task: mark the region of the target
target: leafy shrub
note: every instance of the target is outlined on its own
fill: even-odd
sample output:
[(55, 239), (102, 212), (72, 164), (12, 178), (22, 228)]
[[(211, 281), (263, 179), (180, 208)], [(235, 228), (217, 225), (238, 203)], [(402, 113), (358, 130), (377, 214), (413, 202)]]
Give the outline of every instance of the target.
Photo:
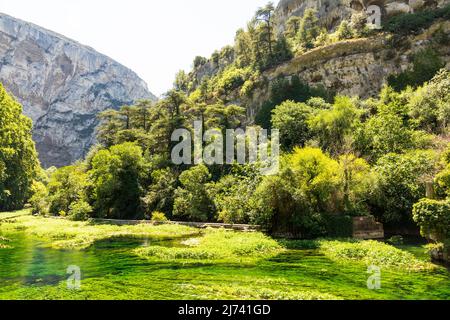
[(32, 208), (32, 214), (47, 215), (49, 212), (48, 195), (48, 191), (46, 187), (43, 183), (34, 181), (31, 188), (32, 196), (29, 201), (30, 204)]
[(423, 181), (423, 177), (433, 174), (437, 160), (435, 152), (429, 151), (414, 151), (404, 154), (388, 154), (380, 159), (375, 167), (375, 172), (379, 175), (379, 179), (377, 191), (377, 205), (382, 216), (383, 222), (411, 222), (412, 218), (411, 214), (414, 204), (426, 195), (425, 184)]
[(313, 88), (301, 80), (297, 75), (289, 79), (282, 77), (275, 79), (271, 84), (270, 95), (270, 99), (263, 104), (256, 116), (256, 124), (257, 124), (264, 128), (271, 128), (271, 121), (272, 111), (275, 107), (288, 100), (291, 100), (295, 102), (305, 102), (314, 97), (321, 97), (325, 99), (328, 99), (330, 95), (327, 91), (320, 88)]
[(230, 175), (225, 176), (215, 183), (210, 185), (209, 195), (213, 201), (218, 214), (218, 221), (221, 221), (225, 223), (248, 223), (250, 219), (249, 213), (252, 207), (252, 197), (261, 179), (255, 168), (251, 168), (242, 174), (234, 172)]
[(354, 36), (355, 32), (352, 27), (352, 26), (349, 22), (344, 20), (345, 21), (342, 21), (336, 33), (338, 40), (352, 39)]
[(93, 211), (92, 207), (86, 202), (82, 200), (78, 200), (80, 201), (75, 202), (70, 205), (70, 209), (68, 213), (68, 218), (73, 221), (83, 221), (88, 220), (91, 215)]
[(51, 175), (49, 184), (48, 185), (48, 190), (49, 212), (54, 215), (58, 215), (61, 211), (68, 212), (71, 204), (81, 199), (85, 198), (87, 189), (89, 184), (88, 176), (82, 164), (77, 164), (75, 165), (61, 168), (57, 170)]
[(293, 101), (288, 100), (275, 108), (272, 112), (272, 128), (280, 130), (280, 143), (285, 150), (291, 150), (296, 146), (303, 147), (310, 138), (311, 134), (308, 124), (308, 121), (313, 113), (312, 108), (303, 103), (296, 103)]
[(420, 225), (423, 236), (430, 235), (436, 240), (441, 241), (450, 238), (450, 201), (442, 201), (427, 199), (423, 199), (413, 206), (413, 215), (414, 221)]
[(207, 221), (212, 219), (212, 204), (207, 192), (207, 184), (211, 179), (211, 175), (208, 169), (205, 165), (198, 165), (182, 173), (179, 178), (182, 186), (175, 191), (175, 196), (173, 212), (174, 216), (189, 220), (190, 221)]
[(151, 221), (156, 222), (167, 222), (168, 220), (164, 213), (160, 212), (153, 212), (152, 214)]
[(223, 93), (227, 93), (242, 86), (245, 82), (250, 76), (251, 70), (250, 68), (242, 69), (236, 68), (235, 66), (231, 66), (224, 71), (220, 76), (217, 83), (217, 90)]

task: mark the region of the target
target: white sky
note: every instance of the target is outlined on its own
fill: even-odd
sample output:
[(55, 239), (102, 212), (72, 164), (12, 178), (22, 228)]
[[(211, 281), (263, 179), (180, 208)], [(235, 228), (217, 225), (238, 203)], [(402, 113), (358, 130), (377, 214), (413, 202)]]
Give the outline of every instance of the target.
[(233, 42), (234, 36), (238, 28), (245, 27), (258, 7), (265, 5), (269, 0), (102, 0), (0, 0), (0, 11), (20, 19), (31, 22), (66, 36), (91, 47), (130, 68), (146, 81), (150, 89), (155, 95), (160, 95), (171, 88), (176, 72), (181, 69), (188, 71), (195, 56), (199, 55), (209, 57), (213, 51)]

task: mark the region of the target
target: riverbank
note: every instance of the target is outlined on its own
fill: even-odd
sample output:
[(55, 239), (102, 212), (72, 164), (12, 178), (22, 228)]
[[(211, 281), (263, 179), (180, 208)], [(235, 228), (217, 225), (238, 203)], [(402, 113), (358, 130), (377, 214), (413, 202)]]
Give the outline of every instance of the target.
[[(174, 225), (110, 225), (34, 217), (25, 212), (0, 214), (0, 250), (0, 299), (334, 299), (450, 299), (450, 274), (445, 268), (432, 264), (421, 246), (407, 245), (397, 248), (377, 241), (333, 240), (303, 241), (282, 241), (272, 239), (259, 232), (240, 232), (212, 229), (200, 229)], [(72, 265), (79, 266), (82, 274), (81, 290), (67, 290), (67, 267)], [(372, 265), (379, 267), (381, 286), (379, 290), (370, 290), (367, 285), (370, 275), (367, 268)]]

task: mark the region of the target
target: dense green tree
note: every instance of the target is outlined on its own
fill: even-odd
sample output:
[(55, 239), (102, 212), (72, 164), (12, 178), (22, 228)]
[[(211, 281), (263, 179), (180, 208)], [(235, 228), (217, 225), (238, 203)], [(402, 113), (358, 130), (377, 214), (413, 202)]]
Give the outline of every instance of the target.
[(213, 217), (212, 203), (208, 195), (208, 188), (207, 184), (211, 181), (211, 175), (207, 167), (203, 165), (198, 165), (182, 173), (179, 178), (181, 185), (175, 192), (175, 198), (173, 212), (174, 216), (192, 221), (211, 221)]
[(419, 88), (414, 92), (411, 95), (408, 102), (408, 106), (410, 110), (410, 116), (414, 119), (414, 123), (416, 124), (422, 129), (426, 130), (431, 133), (446, 133), (450, 120), (450, 72), (447, 70), (441, 70), (430, 82)]
[(252, 209), (252, 202), (253, 195), (261, 179), (257, 166), (248, 165), (246, 166), (235, 166), (230, 174), (222, 177), (218, 182), (210, 184), (210, 187), (208, 193), (214, 204), (218, 215), (218, 221), (226, 223), (250, 223), (250, 212)]
[(436, 154), (432, 151), (412, 151), (405, 154), (398, 154), (392, 153), (384, 156), (376, 163), (375, 170), (379, 177), (379, 184), (377, 192), (377, 207), (379, 208), (376, 212), (384, 222), (391, 223), (412, 222), (412, 209), (414, 204), (426, 195), (426, 182), (430, 176), (434, 175), (437, 162)]
[(140, 203), (140, 198), (143, 192), (141, 182), (143, 172), (144, 160), (141, 148), (132, 143), (127, 143), (114, 146), (107, 150), (100, 150), (94, 157), (92, 161), (92, 170), (88, 172), (93, 185), (91, 198), (95, 212), (98, 217), (102, 217), (122, 219), (129, 219), (138, 218), (141, 212)]
[(360, 111), (353, 100), (347, 97), (340, 96), (336, 98), (335, 102), (332, 109), (319, 111), (316, 116), (310, 119), (309, 122), (310, 127), (315, 136), (318, 140), (321, 147), (325, 150), (335, 155), (343, 152), (348, 145), (348, 138), (352, 136), (355, 130), (360, 126), (361, 110)]
[(32, 124), (31, 120), (22, 114), (22, 106), (9, 95), (0, 83), (0, 211), (13, 210), (22, 208), (31, 195), (31, 187), (40, 167), (31, 132), (32, 128)]
[(286, 27), (285, 34), (286, 38), (292, 41), (296, 40), (297, 37), (299, 32), (302, 21), (301, 17), (295, 16), (291, 16), (286, 23)]
[(291, 100), (295, 102), (306, 102), (312, 97), (320, 97), (327, 98), (328, 93), (322, 91), (317, 88), (313, 88), (304, 82), (297, 76), (293, 76), (292, 78), (288, 78), (280, 77), (274, 80), (272, 83), (270, 91), (270, 99), (264, 103), (256, 116), (255, 123), (264, 128), (271, 128), (271, 124), (272, 110), (277, 106), (287, 100)]
[(317, 16), (317, 11), (313, 9), (307, 9), (304, 14), (301, 20), (300, 27), (298, 34), (298, 40), (300, 45), (306, 49), (310, 49), (314, 47), (315, 42), (320, 33), (319, 20)]
[(171, 169), (165, 168), (166, 169), (155, 170), (152, 174), (152, 179), (151, 184), (148, 189), (146, 196), (142, 199), (144, 206), (145, 212), (147, 217), (151, 217), (151, 214), (156, 211), (164, 213), (167, 217), (171, 217), (174, 203), (174, 193), (176, 189), (177, 185), (177, 178), (175, 173)]
[(337, 35), (338, 40), (342, 40), (351, 39), (354, 37), (354, 31), (351, 24), (347, 21), (345, 20), (343, 21), (342, 21), (339, 27), (336, 32), (336, 37)]
[(84, 166), (81, 162), (74, 165), (61, 168), (55, 171), (51, 176), (47, 187), (48, 191), (49, 213), (53, 215), (66, 215), (70, 212), (70, 207), (73, 203), (86, 199), (86, 193), (89, 187), (88, 175)]
[(236, 34), (235, 39), (236, 62), (237, 66), (242, 68), (243, 67), (251, 66), (255, 61), (255, 54), (252, 40), (252, 36), (254, 33), (254, 28), (252, 24), (248, 24), (248, 31), (242, 30), (244, 29), (239, 29)]
[(97, 139), (102, 145), (106, 147), (110, 147), (115, 144), (115, 140), (117, 135), (119, 131), (125, 129), (119, 112), (115, 110), (109, 109), (99, 114), (98, 117), (101, 122), (97, 132)]
[(275, 37), (274, 34), (274, 23), (273, 18), (275, 9), (273, 3), (269, 2), (266, 6), (259, 8), (255, 14), (254, 19), (256, 23), (259, 23), (260, 30), (259, 37), (259, 43), (260, 47), (263, 47), (262, 50), (267, 51), (269, 57), (273, 57), (273, 49)]
[(189, 77), (184, 70), (180, 70), (176, 75), (174, 85), (175, 90), (180, 91), (186, 92), (189, 90), (189, 86), (190, 84)]
[(307, 141), (311, 138), (311, 132), (307, 121), (313, 116), (313, 109), (304, 103), (297, 103), (289, 100), (284, 102), (272, 111), (272, 128), (280, 130), (280, 140), (282, 147), (286, 150), (291, 150), (296, 146), (303, 147)]
[(293, 154), (288, 155), (283, 158), (281, 171), (279, 175), (265, 178), (255, 193), (255, 207), (252, 211), (252, 217), (253, 221), (267, 224), (274, 231), (291, 232), (295, 234), (299, 233), (303, 237), (314, 237), (326, 234), (322, 213), (334, 211), (334, 195), (340, 183), (339, 170), (339, 164), (327, 156), (319, 149), (306, 148), (294, 150)]

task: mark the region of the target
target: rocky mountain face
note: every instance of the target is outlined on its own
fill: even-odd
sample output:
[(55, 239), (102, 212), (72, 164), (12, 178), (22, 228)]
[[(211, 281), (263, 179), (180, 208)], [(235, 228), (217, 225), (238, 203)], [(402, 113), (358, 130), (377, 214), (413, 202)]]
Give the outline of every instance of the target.
[(14, 95), (23, 105), (25, 114), (33, 119), (34, 127), (33, 135), (43, 167), (67, 165), (83, 157), (95, 141), (95, 131), (98, 124), (97, 114), (105, 110), (130, 104), (140, 99), (157, 100), (148, 90), (146, 83), (132, 71), (108, 57), (65, 37), (37, 26), (0, 13), (0, 80), (8, 91)]
[[(280, 78), (291, 79), (296, 76), (313, 87), (322, 87), (337, 94), (360, 97), (364, 99), (377, 96), (382, 88), (387, 82), (389, 76), (398, 74), (412, 67), (412, 57), (421, 50), (433, 47), (447, 67), (450, 68), (450, 43), (444, 41), (436, 42), (436, 35), (450, 37), (450, 21), (438, 21), (429, 28), (418, 34), (403, 35), (400, 42), (394, 41), (390, 35), (382, 33), (371, 37), (341, 41), (313, 49), (269, 70), (264, 71), (250, 96), (243, 97), (240, 92), (240, 87), (220, 98), (229, 103), (246, 106), (248, 119), (251, 123), (255, 118), (264, 102), (270, 99), (271, 87), (275, 80)], [(440, 7), (450, 4), (450, 0), (281, 0), (276, 8), (277, 28), (282, 32), (286, 21), (293, 15), (302, 16), (307, 8), (313, 8), (317, 10), (320, 22), (331, 32), (344, 20), (350, 20), (353, 14), (366, 9), (375, 4), (381, 9), (383, 20), (399, 13), (412, 12)], [(204, 77), (212, 77), (233, 61), (225, 60), (226, 66), (218, 66), (212, 58), (203, 65), (193, 70), (191, 75), (197, 86)]]
[(332, 30), (336, 28), (342, 20), (349, 19), (354, 12), (365, 11), (369, 9), (372, 5), (378, 6), (381, 10), (382, 17), (386, 18), (393, 15), (401, 13), (410, 13), (423, 8), (436, 8), (450, 2), (447, 0), (281, 0), (277, 6), (276, 11), (278, 30), (282, 31), (287, 20), (293, 16), (303, 16), (307, 9), (315, 9), (318, 14), (319, 20), (328, 30)]

